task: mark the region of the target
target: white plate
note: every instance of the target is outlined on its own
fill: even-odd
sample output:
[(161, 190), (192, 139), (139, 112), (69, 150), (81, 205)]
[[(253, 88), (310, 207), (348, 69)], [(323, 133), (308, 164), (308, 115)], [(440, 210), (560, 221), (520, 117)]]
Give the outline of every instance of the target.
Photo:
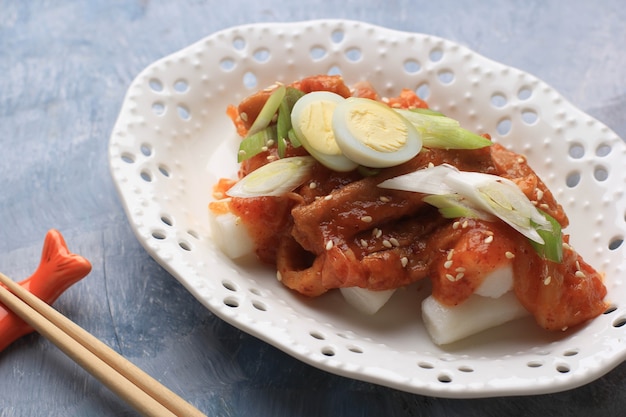
[[(626, 146), (611, 130), (573, 106), (545, 83), (526, 73), (492, 61), (450, 41), (428, 35), (400, 32), (353, 21), (328, 20), (280, 24), (256, 24), (232, 28), (212, 35), (147, 67), (131, 84), (112, 134), (109, 152), (111, 171), (135, 234), (146, 250), (211, 311), (230, 323), (305, 362), (326, 371), (411, 392), (443, 397), (476, 397), (553, 392), (579, 386), (603, 375), (626, 358), (626, 314), (625, 257), (626, 170)], [(541, 331), (528, 319), (482, 333), (452, 346), (439, 348), (429, 340), (420, 319), (419, 302), (426, 291), (415, 288), (397, 293), (374, 319), (354, 313), (336, 292), (310, 301), (290, 292), (277, 282), (273, 271), (253, 263), (237, 264), (224, 257), (211, 242), (207, 210), (213, 184), (221, 177), (235, 177), (237, 139), (231, 121), (225, 116), (225, 107), (276, 81), (289, 82), (312, 74), (341, 72), (349, 85), (359, 80), (370, 80), (381, 94), (391, 96), (404, 87), (414, 89), (434, 108), (460, 120), (467, 129), (492, 133), (497, 141), (527, 156), (532, 166), (543, 177), (571, 218), (572, 245), (595, 267), (605, 272), (612, 310), (578, 329), (558, 334)]]

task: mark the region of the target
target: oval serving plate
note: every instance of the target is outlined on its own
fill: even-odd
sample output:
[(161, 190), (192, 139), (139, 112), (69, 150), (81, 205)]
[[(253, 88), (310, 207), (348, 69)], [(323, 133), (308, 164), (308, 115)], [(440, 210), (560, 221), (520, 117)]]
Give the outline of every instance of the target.
[[(410, 392), (442, 397), (478, 397), (555, 392), (579, 386), (600, 377), (625, 359), (626, 312), (625, 255), (626, 171), (620, 169), (626, 161), (626, 146), (611, 130), (570, 104), (548, 85), (525, 72), (499, 64), (445, 39), (422, 34), (399, 32), (355, 21), (325, 20), (291, 23), (246, 25), (221, 31), (156, 62), (141, 72), (130, 86), (111, 136), (109, 156), (112, 175), (134, 232), (146, 250), (212, 312), (233, 325), (314, 366), (333, 373)], [(432, 344), (421, 322), (419, 305), (427, 290), (418, 286), (400, 292), (373, 318), (354, 313), (337, 292), (314, 299), (305, 299), (284, 288), (275, 278), (275, 272), (252, 262), (236, 263), (223, 256), (212, 242), (207, 211), (213, 184), (221, 177), (235, 177), (238, 140), (225, 107), (276, 81), (288, 82), (320, 73), (342, 74), (348, 84), (368, 79), (382, 95), (393, 96), (403, 88), (412, 88), (434, 108), (459, 120), (468, 129), (492, 134), (495, 140), (526, 156), (569, 214), (572, 244), (591, 264), (605, 273), (610, 309), (600, 317), (576, 329), (557, 334), (543, 332), (530, 320), (520, 320), (482, 333), (444, 348)]]

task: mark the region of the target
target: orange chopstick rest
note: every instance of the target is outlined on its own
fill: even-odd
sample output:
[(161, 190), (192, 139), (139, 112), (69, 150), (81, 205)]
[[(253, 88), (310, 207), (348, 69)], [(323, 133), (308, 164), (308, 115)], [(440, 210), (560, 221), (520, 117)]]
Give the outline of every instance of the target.
[[(91, 271), (91, 263), (84, 258), (69, 251), (63, 237), (59, 231), (53, 229), (47, 232), (44, 242), (40, 264), (35, 272), (30, 277), (18, 283), (24, 288), (48, 304), (52, 304), (64, 291), (84, 277)], [(34, 331), (34, 329), (26, 323), (13, 312), (0, 303), (0, 352), (19, 338)]]

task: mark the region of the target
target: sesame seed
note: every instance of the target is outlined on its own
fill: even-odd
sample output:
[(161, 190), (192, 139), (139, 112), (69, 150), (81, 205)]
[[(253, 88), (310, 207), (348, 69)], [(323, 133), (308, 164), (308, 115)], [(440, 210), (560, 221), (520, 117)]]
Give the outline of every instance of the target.
[(368, 244), (366, 240), (362, 239), (360, 241), (360, 245), (365, 248), (366, 246), (367, 248)]
[(382, 202), (386, 202), (384, 203), (390, 202), (390, 198), (385, 196), (380, 196), (379, 199)]
[(581, 270), (580, 263), (578, 260), (576, 260), (575, 265), (576, 265), (576, 269), (580, 271)]
[(309, 188), (312, 189), (313, 189), (317, 188), (317, 184), (316, 182), (312, 182), (309, 184)]
[(333, 248), (334, 244), (335, 243), (331, 240), (330, 240), (326, 242), (325, 249), (327, 250), (331, 250)]
[(525, 163), (525, 159), (523, 157), (519, 157), (517, 160), (517, 162), (521, 164), (524, 163)]
[(366, 223), (368, 223), (372, 222), (372, 217), (370, 216), (363, 216), (359, 219), (362, 221)]
[(539, 203), (539, 207), (542, 209), (547, 210), (549, 209), (549, 205), (544, 203), (540, 204)]
[(374, 228), (372, 231), (372, 236), (376, 238), (380, 238), (382, 235), (382, 230), (378, 228)]
[(385, 246), (387, 248), (392, 248), (392, 246), (393, 246), (389, 240), (386, 239), (382, 241), (384, 247)]
[(269, 155), (265, 158), (269, 161), (275, 160), (276, 158), (277, 157), (273, 155)]
[(394, 246), (397, 247), (401, 246), (400, 245), (399, 241), (395, 238), (394, 239), (393, 237), (389, 239), (390, 243)]
[(541, 200), (543, 198), (544, 192), (542, 190), (538, 189), (536, 189), (536, 196), (537, 200)]
[(382, 102), (387, 103), (389, 102), (389, 98), (387, 97), (382, 97), (381, 100)]
[(239, 113), (241, 114), (239, 115), (241, 119), (245, 122), (249, 121), (248, 120), (248, 114), (245, 112), (241, 112), (243, 113)]
[(506, 253), (505, 251), (505, 256), (507, 259), (511, 259), (515, 258), (515, 254), (509, 251), (507, 251)]
[(401, 259), (401, 263), (402, 267), (406, 267), (408, 264), (408, 258), (406, 257), (402, 257)]
[(444, 262), (444, 268), (448, 269), (452, 266), (453, 262), (452, 260), (446, 260), (448, 261)]
[(264, 146), (260, 149), (265, 152), (266, 151), (268, 150), (268, 146)]
[(462, 228), (464, 229), (468, 227), (469, 224), (467, 220), (465, 220), (462, 224)]
[(484, 243), (489, 244), (493, 242), (494, 238), (494, 236), (493, 235), (489, 235), (491, 236), (487, 236), (484, 240)]
[(266, 144), (268, 148), (269, 147), (270, 147), (274, 145), (275, 141), (273, 139), (269, 139)]
[(454, 276), (450, 274), (446, 274), (445, 276), (449, 281), (453, 282), (455, 281), (455, 277)]
[(324, 198), (324, 200), (328, 201), (332, 199), (332, 195), (328, 194), (330, 195), (326, 195)]
[(464, 276), (464, 273), (460, 272), (462, 273), (458, 273), (455, 277), (455, 281), (461, 280)]
[(551, 280), (551, 276), (546, 277), (543, 281), (543, 284), (547, 286), (548, 285), (550, 284)]
[(452, 226), (453, 229), (456, 230), (459, 228), (460, 224), (460, 222), (459, 221), (455, 221)]
[(572, 249), (570, 245), (568, 243), (564, 242), (562, 244), (562, 248), (565, 250), (570, 250)]
[(428, 164), (428, 168), (434, 168), (435, 165), (433, 164), (435, 163), (429, 162)]
[(282, 281), (282, 275), (280, 271), (277, 271), (276, 273), (276, 277), (279, 282)]
[(450, 249), (447, 255), (447, 260), (451, 260), (454, 253), (454, 249)]
[(240, 150), (237, 152), (241, 155), (245, 155), (246, 153), (246, 151), (244, 150)]
[(465, 272), (466, 270), (466, 268), (462, 267), (457, 267), (455, 270), (455, 272)]
[(575, 276), (578, 278), (585, 278), (586, 276), (581, 270), (577, 270), (579, 271), (576, 271)]

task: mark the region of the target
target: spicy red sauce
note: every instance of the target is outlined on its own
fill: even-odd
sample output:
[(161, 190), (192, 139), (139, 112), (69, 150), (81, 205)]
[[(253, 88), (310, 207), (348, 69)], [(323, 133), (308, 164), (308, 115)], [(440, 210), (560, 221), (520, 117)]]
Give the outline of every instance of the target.
[[(382, 169), (370, 176), (363, 176), (357, 171), (346, 173), (333, 172), (318, 164), (308, 180), (297, 190), (282, 197), (232, 198), (228, 208), (243, 220), (255, 242), (259, 259), (275, 266), (284, 285), (304, 295), (314, 297), (334, 288), (357, 286), (374, 290), (397, 288), (425, 278), (432, 280), (433, 295), (440, 303), (452, 306), (461, 303), (474, 292), (488, 274), (505, 265), (513, 265), (515, 293), (523, 306), (531, 312), (542, 327), (552, 330), (560, 330), (583, 322), (602, 313), (606, 307), (604, 300), (606, 292), (601, 275), (590, 266), (568, 245), (566, 236), (563, 262), (557, 264), (541, 258), (524, 237), (499, 220), (490, 222), (474, 219), (443, 219), (437, 210), (423, 202), (421, 194), (378, 188), (377, 184), (387, 179), (434, 164), (448, 163), (462, 170), (500, 175), (514, 181), (527, 196), (565, 227), (568, 223), (567, 216), (550, 191), (529, 166), (524, 157), (493, 143), (489, 148), (474, 150), (449, 150), (423, 149), (414, 159), (396, 167)], [(325, 76), (322, 80), (306, 79), (292, 85), (306, 86), (307, 92), (326, 88), (346, 94), (341, 78)], [(243, 163), (240, 170), (241, 177), (277, 156), (271, 148)], [(403, 90), (400, 97), (384, 100), (397, 106), (424, 106), (410, 90)], [(263, 93), (239, 104), (238, 112), (255, 113)], [(365, 97), (379, 98), (368, 84), (360, 83), (353, 93)], [(246, 128), (231, 108), (229, 113), (240, 129)], [(288, 155), (303, 155), (303, 149), (287, 148)]]

